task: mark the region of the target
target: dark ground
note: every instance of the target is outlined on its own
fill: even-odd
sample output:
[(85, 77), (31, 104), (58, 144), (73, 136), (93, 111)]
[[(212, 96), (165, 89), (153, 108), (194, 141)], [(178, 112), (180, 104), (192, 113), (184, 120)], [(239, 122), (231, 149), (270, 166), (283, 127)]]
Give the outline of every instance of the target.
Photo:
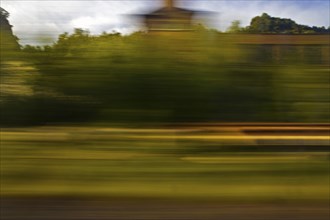
[(233, 202), (228, 202), (193, 200), (179, 200), (161, 199), (139, 198), (93, 198), (61, 197), (7, 197), (1, 199), (1, 220), (8, 220), (73, 220), (77, 219), (88, 220), (106, 219), (111, 220), (286, 220), (330, 220), (329, 204), (325, 203), (304, 204), (270, 203), (258, 203), (253, 204)]

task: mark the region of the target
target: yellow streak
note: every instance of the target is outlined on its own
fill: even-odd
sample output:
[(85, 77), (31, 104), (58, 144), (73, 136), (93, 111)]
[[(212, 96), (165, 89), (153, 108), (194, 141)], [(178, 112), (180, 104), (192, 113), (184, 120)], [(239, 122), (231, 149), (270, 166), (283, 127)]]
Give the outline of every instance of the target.
[(191, 136), (183, 135), (178, 136), (170, 135), (144, 135), (138, 136), (134, 135), (128, 135), (127, 138), (146, 139), (203, 139), (224, 140), (238, 140), (236, 139), (245, 140), (254, 140), (258, 139), (265, 140), (329, 140), (330, 142), (330, 136), (252, 136), (232, 135), (228, 136), (220, 135), (195, 135)]

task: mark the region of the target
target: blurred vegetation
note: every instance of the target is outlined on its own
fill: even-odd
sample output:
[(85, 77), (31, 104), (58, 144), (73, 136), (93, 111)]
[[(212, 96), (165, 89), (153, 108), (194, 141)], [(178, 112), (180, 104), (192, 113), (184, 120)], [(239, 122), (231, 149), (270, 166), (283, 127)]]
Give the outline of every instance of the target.
[[(110, 125), (156, 125), (185, 122), (329, 122), (329, 57), (327, 53), (330, 45), (310, 44), (288, 45), (250, 44), (238, 44), (236, 40), (244, 35), (223, 34), (198, 26), (194, 32), (135, 33), (125, 37), (118, 33), (103, 33), (99, 36), (91, 35), (87, 30), (75, 29), (72, 34), (62, 33), (53, 45), (41, 46), (26, 45), (20, 50), (11, 48), (1, 63), (1, 126), (66, 125), (79, 124), (75, 126), (46, 126), (26, 128), (3, 128), (1, 135), (1, 183), (3, 187), (3, 195), (97, 195), (187, 198), (191, 197), (237, 201), (315, 201), (328, 202), (329, 182), (329, 155), (323, 146), (317, 146), (317, 141), (289, 146), (265, 146), (251, 139), (244, 139), (241, 131), (202, 129), (193, 130), (165, 129), (120, 129)], [(233, 140), (220, 140), (222, 136), (232, 136)]]
[[(1, 177), (2, 195), (49, 196), (114, 196), (128, 198), (136, 197), (177, 199), (181, 198), (213, 200), (239, 202), (267, 202), (290, 203), (295, 202), (312, 204), (329, 203), (329, 155), (326, 144), (321, 151), (317, 143), (311, 145), (307, 142), (289, 146), (281, 145), (269, 146), (265, 144), (259, 145), (252, 140), (246, 140), (244, 135), (238, 130), (198, 127), (187, 129), (143, 129), (139, 128), (123, 129), (107, 127), (85, 126), (57, 126), (51, 127), (44, 126), (28, 128), (6, 128), (2, 130), (1, 161)], [(230, 140), (221, 139), (227, 135), (236, 135)], [(209, 138), (215, 136), (219, 139)]]
[(260, 16), (257, 16), (251, 19), (250, 25), (246, 27), (241, 27), (238, 20), (233, 21), (231, 25), (228, 29), (227, 32), (242, 33), (267, 34), (330, 34), (330, 27), (326, 28), (324, 26), (322, 27), (311, 26), (298, 24), (294, 21), (290, 19), (286, 18), (273, 17), (267, 14), (268, 13), (264, 13)]
[(29, 95), (25, 92), (21, 94), (7, 92), (2, 98), (3, 125), (24, 125), (75, 122), (118, 123), (152, 123), (230, 121), (257, 121), (326, 122), (329, 117), (329, 75), (321, 57), (316, 56), (323, 49), (319, 46), (306, 46), (305, 53), (301, 56), (299, 48), (287, 46), (279, 47), (283, 54), (278, 57), (274, 56), (274, 48), (266, 45), (238, 45), (226, 35), (220, 35), (204, 29), (191, 33), (149, 35), (144, 33), (137, 33), (127, 36), (122, 36), (118, 33), (104, 33), (99, 36), (93, 36), (87, 30), (75, 29), (72, 34), (63, 33), (53, 45), (40, 47), (27, 45), (23, 49), (21, 63), (2, 62), (2, 85), (12, 84), (20, 78), (16, 85), (22, 89), (26, 87), (31, 91)]
[(18, 54), (15, 52), (19, 51), (20, 47), (19, 43), (18, 42), (19, 39), (13, 34), (12, 27), (9, 22), (8, 20), (9, 14), (7, 11), (0, 7), (0, 30), (1, 54), (1, 60), (3, 60), (7, 59), (11, 57), (14, 57)]
[[(116, 32), (91, 35), (89, 31), (77, 28), (71, 33), (62, 33), (53, 45), (39, 46), (26, 45), (20, 50), (10, 48), (11, 55), (6, 54), (1, 61), (1, 86), (2, 126), (36, 125), (80, 122), (95, 123), (156, 124), (182, 122), (328, 122), (329, 118), (329, 56), (324, 55), (324, 51), (329, 50), (329, 45), (285, 45), (237, 44), (235, 36), (222, 34), (199, 25), (194, 32), (160, 33), (149, 33), (139, 32), (126, 36)], [(240, 28), (237, 20), (231, 32), (235, 32)], [(265, 15), (259, 19), (271, 19)], [(4, 14), (2, 20), (9, 16)]]

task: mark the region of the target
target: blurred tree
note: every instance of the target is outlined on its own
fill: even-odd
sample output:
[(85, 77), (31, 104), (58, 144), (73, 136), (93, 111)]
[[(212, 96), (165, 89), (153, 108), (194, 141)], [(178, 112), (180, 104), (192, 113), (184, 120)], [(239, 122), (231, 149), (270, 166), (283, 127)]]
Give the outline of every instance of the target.
[(300, 25), (298, 24), (294, 21), (290, 19), (284, 18), (272, 17), (266, 13), (264, 13), (260, 16), (257, 16), (253, 18), (252, 19), (249, 26), (245, 29), (246, 32), (253, 33), (269, 33), (292, 34), (306, 34), (321, 33), (319, 34), (329, 33), (329, 29), (325, 29), (325, 27), (318, 27), (314, 26), (312, 27), (305, 25)]
[[(298, 112), (299, 107), (292, 107), (292, 101), (297, 100), (301, 97), (292, 96), (292, 100), (283, 100), (282, 87), (287, 81), (286, 77), (278, 78), (282, 70), (271, 64), (273, 58), (268, 55), (272, 48), (264, 46), (247, 48), (235, 45), (230, 36), (218, 34), (200, 25), (198, 31), (172, 36), (162, 35), (153, 36), (140, 32), (127, 36), (123, 36), (116, 32), (108, 33), (104, 32), (99, 36), (90, 35), (89, 31), (77, 28), (71, 33), (63, 33), (53, 45), (42, 47), (26, 45), (23, 50), (35, 65), (38, 73), (33, 82), (33, 95), (20, 102), (18, 98), (6, 104), (7, 119), (17, 118), (17, 123), (36, 124), (44, 123), (79, 122), (125, 123), (138, 122), (187, 122), (210, 121), (287, 121), (285, 113), (293, 109)], [(266, 14), (257, 22), (267, 31), (271, 30), (271, 25), (280, 21), (271, 21), (270, 16)], [(303, 121), (305, 116), (321, 121), (327, 119), (326, 114), (317, 115), (318, 107), (309, 114), (303, 114), (299, 120)], [(19, 102), (23, 104), (25, 115), (18, 111)], [(239, 29), (239, 22), (233, 22), (233, 30)], [(324, 86), (315, 96), (325, 94)], [(252, 62), (246, 58), (256, 53)], [(287, 74), (296, 77), (296, 73), (290, 70)], [(326, 109), (323, 104), (323, 100), (319, 100), (321, 108)], [(301, 77), (302, 84), (310, 82)], [(288, 118), (293, 121), (299, 118)], [(292, 93), (296, 90), (286, 90)], [(8, 125), (13, 120), (7, 120)], [(293, 64), (290, 60), (287, 65)], [(265, 52), (260, 53), (259, 49)]]
[(12, 24), (11, 26), (8, 20), (9, 14), (5, 9), (4, 9), (0, 7), (0, 26), (1, 52), (3, 53), (7, 53), (5, 54), (6, 56), (8, 52), (17, 51), (20, 49), (20, 46), (18, 42), (18, 38), (13, 34), (12, 29)]
[(232, 33), (238, 33), (243, 31), (243, 28), (241, 26), (241, 22), (239, 20), (236, 20), (232, 21), (231, 25), (228, 27), (227, 32)]
[(59, 52), (66, 55), (70, 55), (81, 52), (91, 43), (92, 39), (93, 39), (88, 30), (85, 30), (77, 27), (71, 35), (70, 34), (66, 32), (60, 35), (59, 36), (57, 41), (54, 46), (55, 51)]

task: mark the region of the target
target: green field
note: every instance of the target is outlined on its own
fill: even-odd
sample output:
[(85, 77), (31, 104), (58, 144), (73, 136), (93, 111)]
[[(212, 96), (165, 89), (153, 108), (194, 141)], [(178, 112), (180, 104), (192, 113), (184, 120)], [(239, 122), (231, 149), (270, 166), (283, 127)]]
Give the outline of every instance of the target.
[[(107, 196), (130, 197), (171, 198), (175, 199), (198, 198), (226, 201), (274, 202), (278, 201), (305, 202), (329, 202), (329, 152), (313, 152), (313, 146), (308, 150), (301, 151), (297, 145), (297, 150), (285, 151), (265, 151), (266, 147), (261, 146), (252, 151), (258, 145), (251, 140), (239, 139), (245, 136), (237, 131), (189, 131), (170, 129), (127, 129), (96, 127), (35, 127), (37, 128), (3, 129), (1, 133), (1, 192), (3, 196), (26, 195), (34, 196), (38, 195), (47, 196)], [(233, 136), (237, 136), (236, 140), (220, 140), (227, 133)], [(219, 139), (207, 139), (210, 133)], [(199, 139), (193, 138), (198, 134), (204, 137)], [(235, 145), (241, 148), (234, 150)]]

